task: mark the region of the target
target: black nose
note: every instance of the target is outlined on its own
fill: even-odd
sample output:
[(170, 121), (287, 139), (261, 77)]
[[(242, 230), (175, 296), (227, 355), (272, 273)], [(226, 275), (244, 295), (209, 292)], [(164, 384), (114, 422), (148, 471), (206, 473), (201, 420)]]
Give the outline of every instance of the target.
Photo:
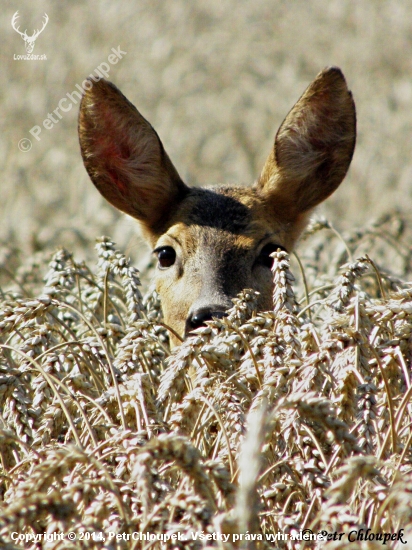
[(218, 309), (212, 306), (210, 307), (206, 307), (200, 308), (192, 312), (189, 316), (186, 322), (186, 333), (190, 331), (205, 325), (206, 321), (210, 321), (214, 318), (222, 318), (228, 315), (224, 310)]

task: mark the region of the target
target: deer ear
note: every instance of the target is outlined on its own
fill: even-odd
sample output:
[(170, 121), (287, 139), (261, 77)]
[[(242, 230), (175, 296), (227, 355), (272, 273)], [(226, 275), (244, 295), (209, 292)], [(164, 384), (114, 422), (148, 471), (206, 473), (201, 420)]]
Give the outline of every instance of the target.
[(356, 115), (354, 102), (343, 75), (339, 68), (331, 67), (321, 72), (307, 89), (289, 113), (277, 132), (274, 147), (254, 188), (278, 210), (283, 212), (285, 217), (293, 220), (312, 209), (335, 191), (347, 173), (353, 154), (356, 138)]
[(79, 137), (82, 156), (88, 174), (99, 191), (112, 205), (142, 222), (149, 232), (155, 233), (161, 231), (161, 226), (165, 223), (189, 189), (183, 182), (166, 153), (156, 132), (148, 122), (113, 84), (102, 79), (97, 82), (89, 80), (90, 86), (82, 98), (79, 117)]

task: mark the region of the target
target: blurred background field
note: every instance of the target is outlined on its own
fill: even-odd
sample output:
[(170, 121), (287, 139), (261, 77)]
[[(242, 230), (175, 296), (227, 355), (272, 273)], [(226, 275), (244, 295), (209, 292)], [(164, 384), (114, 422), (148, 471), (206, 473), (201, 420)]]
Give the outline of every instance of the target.
[[(412, 0), (291, 0), (224, 1), (140, 0), (135, 2), (66, 0), (58, 1), (2, 0), (0, 95), (2, 108), (0, 142), (2, 172), (0, 214), (0, 241), (21, 247), (26, 257), (35, 251), (65, 246), (82, 257), (89, 257), (96, 235), (110, 234), (122, 249), (136, 260), (141, 246), (134, 223), (107, 205), (91, 184), (81, 162), (77, 138), (77, 105), (50, 130), (43, 129), (39, 143), (28, 132), (41, 123), (67, 93), (73, 91), (118, 46), (128, 54), (110, 69), (109, 77), (154, 125), (185, 182), (196, 185), (219, 183), (250, 184), (256, 178), (269, 151), (278, 126), (308, 84), (325, 65), (340, 65), (355, 96), (358, 114), (358, 142), (351, 170), (343, 185), (322, 209), (339, 229), (347, 231), (398, 207), (408, 214), (412, 191), (412, 161), (410, 153), (412, 126)], [(19, 10), (21, 30), (31, 31), (41, 26), (43, 14), (48, 13), (49, 23), (36, 42), (33, 54), (46, 54), (46, 61), (16, 61), (13, 56), (25, 53), (23, 40), (11, 27), (12, 15)], [(32, 138), (33, 146), (29, 152), (20, 152), (17, 143), (23, 138)]]

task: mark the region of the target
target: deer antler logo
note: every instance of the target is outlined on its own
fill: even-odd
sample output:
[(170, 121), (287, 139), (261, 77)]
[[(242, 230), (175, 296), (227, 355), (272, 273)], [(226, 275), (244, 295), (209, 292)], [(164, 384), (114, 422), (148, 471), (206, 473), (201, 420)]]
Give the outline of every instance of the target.
[(11, 23), (12, 27), (17, 33), (21, 35), (25, 43), (25, 48), (28, 53), (32, 53), (34, 48), (36, 39), (41, 33), (47, 25), (49, 19), (46, 13), (44, 14), (43, 25), (40, 30), (35, 30), (31, 36), (27, 36), (27, 30), (21, 32), (18, 27), (16, 27), (17, 20), (19, 16), (17, 10), (12, 19)]

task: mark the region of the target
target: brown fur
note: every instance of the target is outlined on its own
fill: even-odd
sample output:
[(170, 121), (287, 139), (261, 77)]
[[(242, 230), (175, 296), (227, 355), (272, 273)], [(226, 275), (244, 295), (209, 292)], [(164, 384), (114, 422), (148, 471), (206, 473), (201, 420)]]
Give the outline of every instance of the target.
[(291, 251), (313, 208), (325, 199), (339, 186), (349, 167), (355, 146), (356, 132), (355, 106), (341, 71), (336, 68), (328, 68), (318, 75), (289, 113), (277, 133), (274, 146), (258, 180), (252, 187), (189, 188), (182, 181), (166, 153), (158, 136), (151, 126), (113, 84), (103, 80), (93, 84), (82, 100), (79, 119), (79, 133), (82, 154), (86, 168), (94, 184), (110, 203), (140, 221), (146, 238), (154, 248), (171, 247), (177, 254), (173, 265), (156, 271), (156, 287), (161, 296), (166, 323), (183, 336), (213, 315), (220, 315), (231, 306), (231, 301), (243, 288), (253, 288), (260, 292), (259, 310), (270, 309), (272, 302), (272, 278), (270, 270), (261, 260), (261, 251), (266, 244), (279, 245)]

